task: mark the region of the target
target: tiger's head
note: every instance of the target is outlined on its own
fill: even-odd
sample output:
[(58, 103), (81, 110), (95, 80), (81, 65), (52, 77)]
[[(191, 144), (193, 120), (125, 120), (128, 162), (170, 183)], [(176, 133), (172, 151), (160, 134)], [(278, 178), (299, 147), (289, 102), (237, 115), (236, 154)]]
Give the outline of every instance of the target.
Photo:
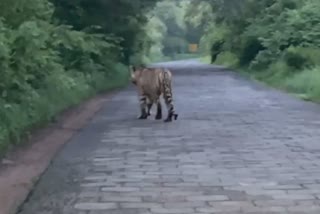
[(137, 81), (141, 74), (141, 72), (146, 68), (142, 65), (138, 66), (140, 67), (133, 66), (129, 66), (130, 74), (131, 78), (131, 82), (135, 85), (137, 84)]

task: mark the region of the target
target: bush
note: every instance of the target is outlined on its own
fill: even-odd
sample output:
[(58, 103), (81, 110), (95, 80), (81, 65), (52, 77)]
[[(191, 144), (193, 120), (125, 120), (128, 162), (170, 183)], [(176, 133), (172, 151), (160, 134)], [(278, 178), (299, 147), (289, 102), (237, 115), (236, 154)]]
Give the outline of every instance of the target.
[(256, 76), (257, 78), (270, 84), (271, 85), (278, 87), (281, 87), (283, 83), (284, 79), (286, 79), (292, 72), (293, 74), (293, 68), (288, 66), (284, 61), (280, 60), (270, 65), (267, 70), (258, 72), (258, 73)]
[(283, 57), (287, 64), (297, 69), (302, 69), (308, 67), (312, 67), (320, 64), (320, 50), (316, 48), (302, 47), (295, 47), (291, 46), (284, 52)]
[(287, 65), (292, 67), (296, 69), (300, 69), (310, 66), (311, 62), (309, 59), (299, 48), (290, 47), (284, 52), (283, 57), (283, 58)]
[(237, 67), (239, 63), (239, 60), (236, 55), (230, 52), (224, 52), (220, 53), (217, 57), (216, 62), (215, 60), (215, 64), (222, 65), (230, 67)]
[(303, 70), (302, 72), (296, 74), (290, 78), (288, 78), (285, 82), (285, 87), (290, 91), (292, 91), (299, 94), (303, 94), (307, 96), (310, 99), (317, 99), (317, 101), (320, 97), (320, 67), (314, 67), (316, 68)]

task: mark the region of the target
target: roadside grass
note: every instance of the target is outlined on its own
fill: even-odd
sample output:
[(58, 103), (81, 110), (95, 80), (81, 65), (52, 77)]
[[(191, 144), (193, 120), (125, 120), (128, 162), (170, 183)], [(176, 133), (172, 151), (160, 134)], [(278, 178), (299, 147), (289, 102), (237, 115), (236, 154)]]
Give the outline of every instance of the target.
[(122, 65), (115, 66), (117, 71), (110, 76), (104, 74), (100, 72), (93, 72), (90, 76), (86, 76), (78, 74), (56, 73), (47, 77), (45, 81), (47, 87), (36, 90), (30, 90), (22, 96), (25, 97), (18, 103), (9, 104), (0, 99), (0, 158), (11, 148), (26, 141), (31, 132), (37, 128), (44, 126), (53, 121), (58, 114), (69, 107), (76, 105), (88, 98), (91, 97), (100, 92), (108, 91), (114, 89), (125, 86), (128, 82), (128, 76), (126, 68)]

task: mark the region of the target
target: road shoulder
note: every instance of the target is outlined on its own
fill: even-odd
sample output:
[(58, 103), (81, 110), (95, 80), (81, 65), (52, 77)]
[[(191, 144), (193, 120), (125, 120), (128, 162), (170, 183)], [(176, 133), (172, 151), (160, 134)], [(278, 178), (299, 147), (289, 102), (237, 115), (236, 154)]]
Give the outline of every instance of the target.
[(25, 146), (20, 147), (9, 153), (0, 163), (0, 214), (14, 214), (27, 197), (30, 192), (44, 171), (46, 170), (55, 154), (78, 132), (79, 132), (102, 107), (103, 105), (112, 95), (110, 92), (106, 94), (97, 96), (61, 114), (56, 122), (40, 130), (36, 131)]

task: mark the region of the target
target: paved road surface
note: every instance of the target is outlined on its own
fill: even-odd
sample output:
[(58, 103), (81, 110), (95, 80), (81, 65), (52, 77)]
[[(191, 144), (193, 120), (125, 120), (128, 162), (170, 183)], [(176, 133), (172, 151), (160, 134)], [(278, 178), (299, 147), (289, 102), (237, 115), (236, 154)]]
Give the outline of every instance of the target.
[(320, 213), (320, 106), (300, 101), (283, 93), (264, 87), (212, 66), (200, 64), (193, 60), (165, 63), (174, 71), (174, 92), (179, 120), (169, 124), (154, 120), (140, 121), (135, 119), (139, 111), (136, 92), (132, 86), (118, 93), (106, 103), (104, 109), (96, 115), (92, 122), (63, 149), (39, 182), (32, 195), (21, 210), (21, 214), (198, 214), (218, 213), (223, 214), (253, 214)]

